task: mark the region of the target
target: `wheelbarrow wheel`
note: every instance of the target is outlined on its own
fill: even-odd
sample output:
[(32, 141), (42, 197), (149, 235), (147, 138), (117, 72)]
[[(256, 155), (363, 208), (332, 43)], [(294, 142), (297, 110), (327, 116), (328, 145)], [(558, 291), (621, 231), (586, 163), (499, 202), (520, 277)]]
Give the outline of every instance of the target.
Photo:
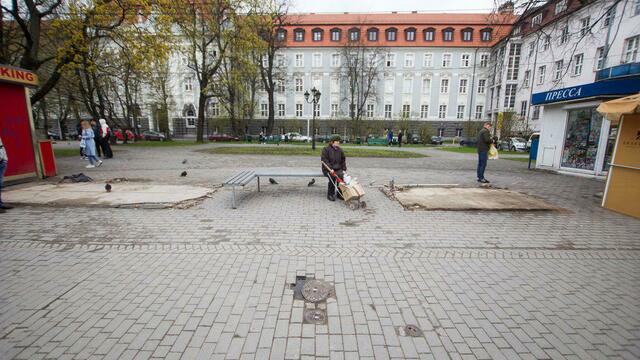
[(365, 209), (367, 207), (367, 203), (364, 201), (360, 201), (359, 203), (359, 207), (363, 209)]
[(351, 210), (357, 210), (359, 206), (357, 202), (351, 201), (350, 202), (349, 200), (348, 205)]

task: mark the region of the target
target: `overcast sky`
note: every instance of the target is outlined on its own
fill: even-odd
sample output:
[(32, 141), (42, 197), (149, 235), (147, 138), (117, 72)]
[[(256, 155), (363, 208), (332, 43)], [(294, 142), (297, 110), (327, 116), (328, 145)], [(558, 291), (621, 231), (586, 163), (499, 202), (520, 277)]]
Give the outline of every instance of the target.
[(291, 12), (375, 12), (398, 11), (426, 11), (443, 12), (447, 11), (452, 12), (487, 12), (493, 8), (494, 0), (388, 0), (292, 0)]

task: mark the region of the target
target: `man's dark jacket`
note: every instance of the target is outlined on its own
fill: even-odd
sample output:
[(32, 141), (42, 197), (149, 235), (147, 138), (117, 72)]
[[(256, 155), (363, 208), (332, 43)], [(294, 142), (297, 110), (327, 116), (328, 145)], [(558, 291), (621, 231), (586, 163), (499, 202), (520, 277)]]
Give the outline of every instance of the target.
[(492, 140), (491, 135), (488, 129), (484, 128), (480, 130), (477, 136), (477, 151), (480, 152), (486, 152), (490, 149), (489, 148), (493, 141)]
[[(331, 145), (327, 145), (322, 151), (321, 160), (331, 168), (337, 172), (343, 171), (347, 171), (346, 162), (346, 158), (343, 151), (340, 147), (334, 147)], [(323, 173), (327, 173), (326, 167), (322, 166)]]

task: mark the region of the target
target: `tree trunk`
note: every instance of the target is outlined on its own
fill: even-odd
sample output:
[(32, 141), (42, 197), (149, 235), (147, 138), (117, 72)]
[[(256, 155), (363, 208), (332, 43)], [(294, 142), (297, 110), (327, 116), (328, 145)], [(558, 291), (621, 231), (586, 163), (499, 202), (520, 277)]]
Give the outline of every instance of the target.
[[(205, 114), (205, 110), (207, 98), (205, 94), (201, 90), (199, 94), (198, 105), (197, 131), (197, 135), (196, 140), (201, 143), (204, 142), (204, 136)], [(200, 89), (203, 89), (202, 85)]]
[(273, 131), (275, 120), (275, 108), (274, 89), (273, 87), (267, 92), (268, 94), (268, 113), (267, 132), (267, 136), (271, 136)]

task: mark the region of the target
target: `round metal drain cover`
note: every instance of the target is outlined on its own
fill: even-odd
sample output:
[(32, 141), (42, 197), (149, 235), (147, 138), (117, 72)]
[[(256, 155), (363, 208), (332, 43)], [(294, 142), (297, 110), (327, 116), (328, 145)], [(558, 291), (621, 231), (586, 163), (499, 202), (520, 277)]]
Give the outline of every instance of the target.
[(317, 280), (315, 279), (306, 281), (304, 286), (302, 290), (302, 294), (305, 299), (310, 302), (314, 303), (326, 300), (331, 293), (332, 287), (328, 282), (321, 280)]
[(305, 309), (304, 312), (304, 319), (306, 323), (315, 324), (325, 324), (327, 318), (325, 310), (319, 309)]
[(414, 337), (418, 337), (423, 336), (423, 334), (422, 330), (415, 325), (409, 325), (405, 326), (405, 333), (409, 336)]

